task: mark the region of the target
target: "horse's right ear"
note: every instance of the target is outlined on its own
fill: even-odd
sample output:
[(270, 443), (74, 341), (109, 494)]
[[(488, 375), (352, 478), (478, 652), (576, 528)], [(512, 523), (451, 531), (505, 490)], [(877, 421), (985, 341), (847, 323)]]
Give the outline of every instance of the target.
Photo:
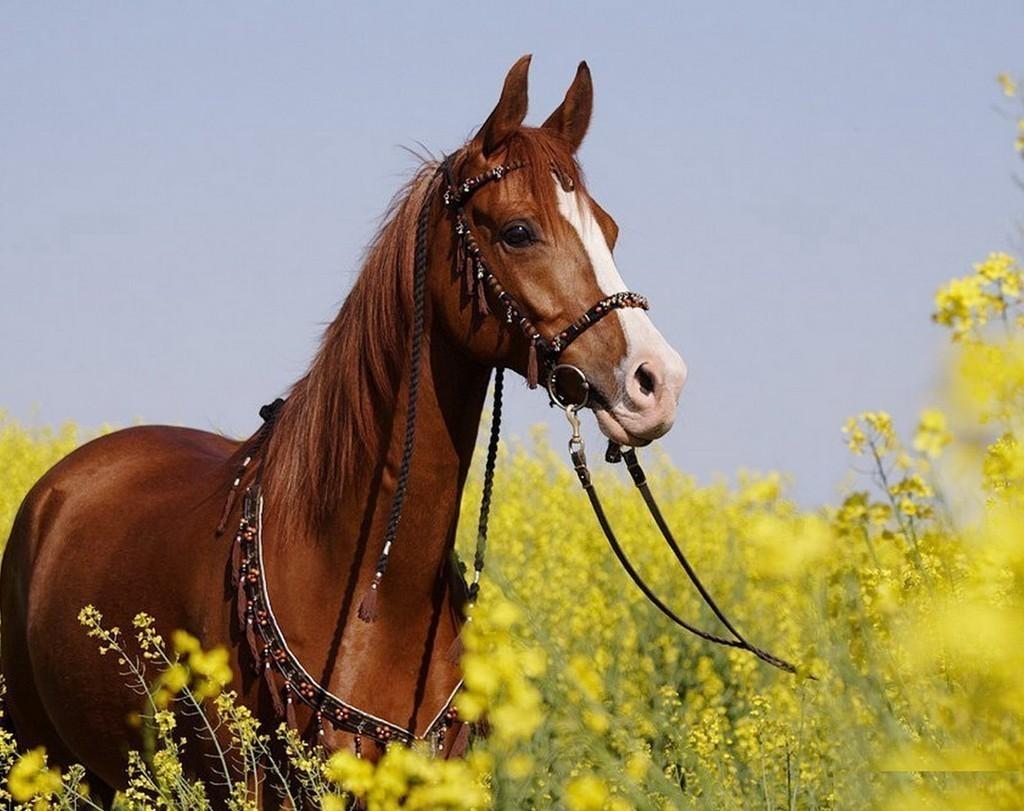
[(581, 144), (589, 126), (593, 104), (593, 89), (591, 76), (588, 64), (584, 61), (579, 64), (574, 81), (568, 90), (562, 103), (543, 124), (542, 128), (553, 131), (566, 141), (572, 153), (576, 152)]
[(501, 147), (510, 135), (518, 129), (526, 116), (528, 104), (528, 71), (532, 55), (527, 54), (520, 58), (512, 67), (507, 74), (499, 102), (474, 138), (474, 142), (478, 144), (485, 156), (491, 155)]

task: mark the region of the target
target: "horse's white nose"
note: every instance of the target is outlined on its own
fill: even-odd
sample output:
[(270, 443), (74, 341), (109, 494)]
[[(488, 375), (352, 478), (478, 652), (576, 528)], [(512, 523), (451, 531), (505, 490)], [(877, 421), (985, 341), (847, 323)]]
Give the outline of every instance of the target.
[(642, 351), (631, 356), (625, 364), (624, 397), (615, 411), (615, 415), (620, 423), (635, 439), (652, 440), (664, 435), (673, 425), (680, 396), (687, 374), (686, 366), (679, 355), (665, 343), (655, 351)]

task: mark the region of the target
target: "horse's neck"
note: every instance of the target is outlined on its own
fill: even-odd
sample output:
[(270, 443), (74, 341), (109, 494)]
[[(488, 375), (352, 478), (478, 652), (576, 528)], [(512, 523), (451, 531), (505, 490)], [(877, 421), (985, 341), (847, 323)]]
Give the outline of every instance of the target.
[[(424, 341), (414, 447), (404, 510), (387, 571), (379, 592), (379, 617), (375, 623), (363, 623), (356, 614), (374, 574), (400, 465), (408, 395), (408, 363), (396, 395), (392, 420), (385, 420), (377, 457), (365, 459), (339, 494), (335, 518), (314, 538), (273, 538), (273, 516), (269, 514), (267, 575), (272, 598), (286, 636), (309, 671), (337, 695), (403, 725), (422, 726), (459, 677), (444, 655), (457, 631), (453, 588), (461, 589), (451, 576), (450, 558), (462, 490), (476, 440), (490, 370), (464, 358), (439, 331), (433, 330)], [(289, 505), (268, 505), (269, 512)]]

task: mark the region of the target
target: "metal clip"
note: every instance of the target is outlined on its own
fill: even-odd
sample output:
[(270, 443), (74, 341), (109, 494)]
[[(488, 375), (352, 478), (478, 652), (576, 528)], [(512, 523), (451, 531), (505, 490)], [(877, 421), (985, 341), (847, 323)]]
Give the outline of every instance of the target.
[(568, 444), (570, 452), (584, 451), (584, 442), (581, 433), (581, 423), (577, 413), (579, 406), (571, 405), (565, 408), (565, 413), (571, 427), (572, 432)]

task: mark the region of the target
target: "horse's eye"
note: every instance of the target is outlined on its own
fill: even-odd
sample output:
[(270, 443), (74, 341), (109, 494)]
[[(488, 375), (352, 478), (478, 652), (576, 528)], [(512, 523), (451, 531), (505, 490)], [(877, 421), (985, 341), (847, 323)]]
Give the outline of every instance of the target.
[(501, 233), (501, 238), (504, 243), (512, 247), (524, 247), (535, 241), (535, 237), (529, 227), (522, 223), (517, 222), (506, 227)]

